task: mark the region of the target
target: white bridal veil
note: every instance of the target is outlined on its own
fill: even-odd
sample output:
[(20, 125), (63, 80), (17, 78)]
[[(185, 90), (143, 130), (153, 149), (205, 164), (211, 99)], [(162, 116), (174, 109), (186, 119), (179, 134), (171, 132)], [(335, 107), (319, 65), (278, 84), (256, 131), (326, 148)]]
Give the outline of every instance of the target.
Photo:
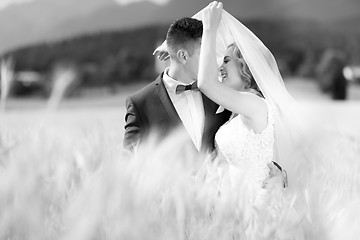
[[(216, 46), (217, 50), (217, 62), (220, 67), (224, 55), (228, 46), (233, 43), (237, 44), (254, 78), (265, 98), (274, 107), (275, 129), (275, 141), (276, 161), (287, 171), (289, 179), (289, 185), (296, 183), (300, 183), (304, 177), (298, 171), (296, 166), (301, 160), (304, 167), (305, 154), (309, 152), (308, 148), (305, 152), (306, 141), (309, 125), (304, 122), (306, 118), (301, 115), (295, 101), (286, 89), (278, 68), (274, 57), (267, 47), (263, 44), (259, 38), (239, 21), (223, 9), (222, 19), (217, 34)], [(204, 9), (192, 17), (201, 20)], [(162, 51), (166, 49), (165, 41), (157, 50)]]

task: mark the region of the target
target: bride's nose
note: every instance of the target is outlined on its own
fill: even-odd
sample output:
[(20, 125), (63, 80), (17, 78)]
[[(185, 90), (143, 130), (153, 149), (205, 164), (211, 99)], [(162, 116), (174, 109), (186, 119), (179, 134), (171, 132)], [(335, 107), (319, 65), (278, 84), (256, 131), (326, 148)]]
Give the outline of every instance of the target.
[(225, 64), (223, 64), (219, 67), (219, 71), (222, 72), (224, 71), (224, 66), (223, 65)]

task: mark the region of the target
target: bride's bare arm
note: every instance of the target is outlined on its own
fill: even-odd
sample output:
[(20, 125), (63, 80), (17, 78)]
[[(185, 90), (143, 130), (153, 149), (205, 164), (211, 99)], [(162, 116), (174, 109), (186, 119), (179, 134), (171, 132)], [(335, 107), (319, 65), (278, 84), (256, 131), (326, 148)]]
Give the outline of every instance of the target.
[(199, 65), (198, 86), (202, 92), (215, 102), (227, 109), (234, 112), (244, 115), (256, 122), (267, 117), (267, 105), (260, 97), (252, 93), (238, 91), (225, 85), (218, 80), (218, 68), (216, 60), (216, 32), (221, 20), (222, 8), (222, 4), (220, 3), (212, 2), (204, 12), (203, 19), (203, 32)]

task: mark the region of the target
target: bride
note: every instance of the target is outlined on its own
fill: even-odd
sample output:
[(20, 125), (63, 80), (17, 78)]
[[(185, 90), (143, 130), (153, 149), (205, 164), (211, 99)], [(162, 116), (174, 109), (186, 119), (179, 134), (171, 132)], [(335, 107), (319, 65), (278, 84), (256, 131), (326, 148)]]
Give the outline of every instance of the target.
[[(225, 160), (227, 164), (219, 165), (222, 173), (218, 175), (218, 190), (221, 195), (233, 197), (235, 192), (237, 205), (247, 216), (242, 221), (259, 223), (257, 219), (259, 210), (265, 217), (268, 210), (275, 207), (271, 204), (274, 195), (286, 198), (281, 189), (287, 185), (287, 176), (278, 163), (289, 168), (291, 164), (296, 167), (290, 158), (297, 159), (294, 155), (301, 154), (302, 150), (298, 143), (301, 136), (300, 132), (306, 128), (296, 122), (293, 101), (285, 87), (274, 58), (269, 50), (246, 28), (224, 11), (222, 3), (214, 1), (202, 11), (203, 32), (199, 62), (198, 87), (204, 94), (223, 108), (228, 109), (233, 113), (228, 122), (222, 125), (214, 137), (218, 152), (217, 161)], [(247, 238), (260, 237), (251, 233), (258, 232), (262, 227), (244, 227)], [(287, 212), (292, 215), (292, 219), (300, 219), (296, 210), (291, 209)], [(286, 207), (280, 205), (281, 200), (276, 203), (277, 207), (276, 214)], [(276, 231), (271, 238), (281, 238), (281, 231)], [(256, 214), (246, 213), (248, 209), (257, 208)], [(222, 64), (218, 67), (217, 54), (222, 57)], [(297, 182), (293, 177), (288, 184), (296, 186)], [(296, 235), (301, 239), (301, 233)], [(271, 181), (275, 179), (279, 181)]]
[[(278, 189), (288, 185), (286, 172), (280, 165), (286, 166), (286, 169), (296, 166), (290, 159), (297, 159), (296, 155), (301, 155), (301, 146), (297, 143), (300, 139), (300, 131), (306, 129), (295, 121), (296, 115), (293, 110), (296, 106), (285, 88), (274, 59), (270, 51), (245, 27), (225, 11), (221, 2), (213, 1), (209, 6), (202, 10), (203, 33), (199, 63), (198, 84), (199, 89), (212, 100), (224, 108), (229, 110), (233, 113), (229, 121), (220, 128), (216, 134), (215, 140), (220, 160), (225, 159), (228, 164), (225, 173), (229, 178), (231, 186), (241, 193), (241, 200), (249, 204), (260, 204), (264, 202), (266, 190), (272, 191), (275, 183)], [(222, 63), (218, 72), (218, 62), (217, 55), (222, 56)], [(292, 177), (290, 184), (295, 186), (297, 181)]]
[(219, 152), (229, 164), (229, 171), (231, 183), (234, 187), (237, 187), (246, 180), (246, 184), (242, 189), (243, 197), (247, 197), (248, 201), (254, 202), (261, 192), (265, 181), (269, 174), (269, 166), (274, 160), (274, 119), (273, 115), (276, 107), (273, 102), (267, 100), (262, 94), (236, 42), (229, 45), (223, 58), (223, 62), (220, 67), (221, 83), (218, 79), (218, 74), (216, 56), (216, 45), (217, 33), (222, 17), (223, 8), (222, 3), (214, 1), (205, 9), (202, 16), (203, 26), (203, 32), (199, 64), (198, 85), (199, 89), (212, 100), (224, 108), (230, 110), (233, 114), (230, 120), (217, 131), (215, 138), (216, 144)]

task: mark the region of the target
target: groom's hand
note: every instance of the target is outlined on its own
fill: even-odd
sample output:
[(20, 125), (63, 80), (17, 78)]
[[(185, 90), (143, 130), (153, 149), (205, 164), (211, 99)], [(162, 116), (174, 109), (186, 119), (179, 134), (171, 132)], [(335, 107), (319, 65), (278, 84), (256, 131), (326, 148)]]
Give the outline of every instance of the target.
[(284, 181), (283, 176), (278, 175), (276, 176), (269, 177), (263, 182), (263, 186), (262, 187), (266, 189), (282, 189), (284, 186)]
[(269, 176), (263, 183), (263, 188), (272, 189), (275, 187), (281, 187), (279, 188), (287, 187), (287, 180), (286, 171), (281, 169), (280, 165), (276, 164), (273, 162), (269, 163), (267, 165), (269, 169)]

